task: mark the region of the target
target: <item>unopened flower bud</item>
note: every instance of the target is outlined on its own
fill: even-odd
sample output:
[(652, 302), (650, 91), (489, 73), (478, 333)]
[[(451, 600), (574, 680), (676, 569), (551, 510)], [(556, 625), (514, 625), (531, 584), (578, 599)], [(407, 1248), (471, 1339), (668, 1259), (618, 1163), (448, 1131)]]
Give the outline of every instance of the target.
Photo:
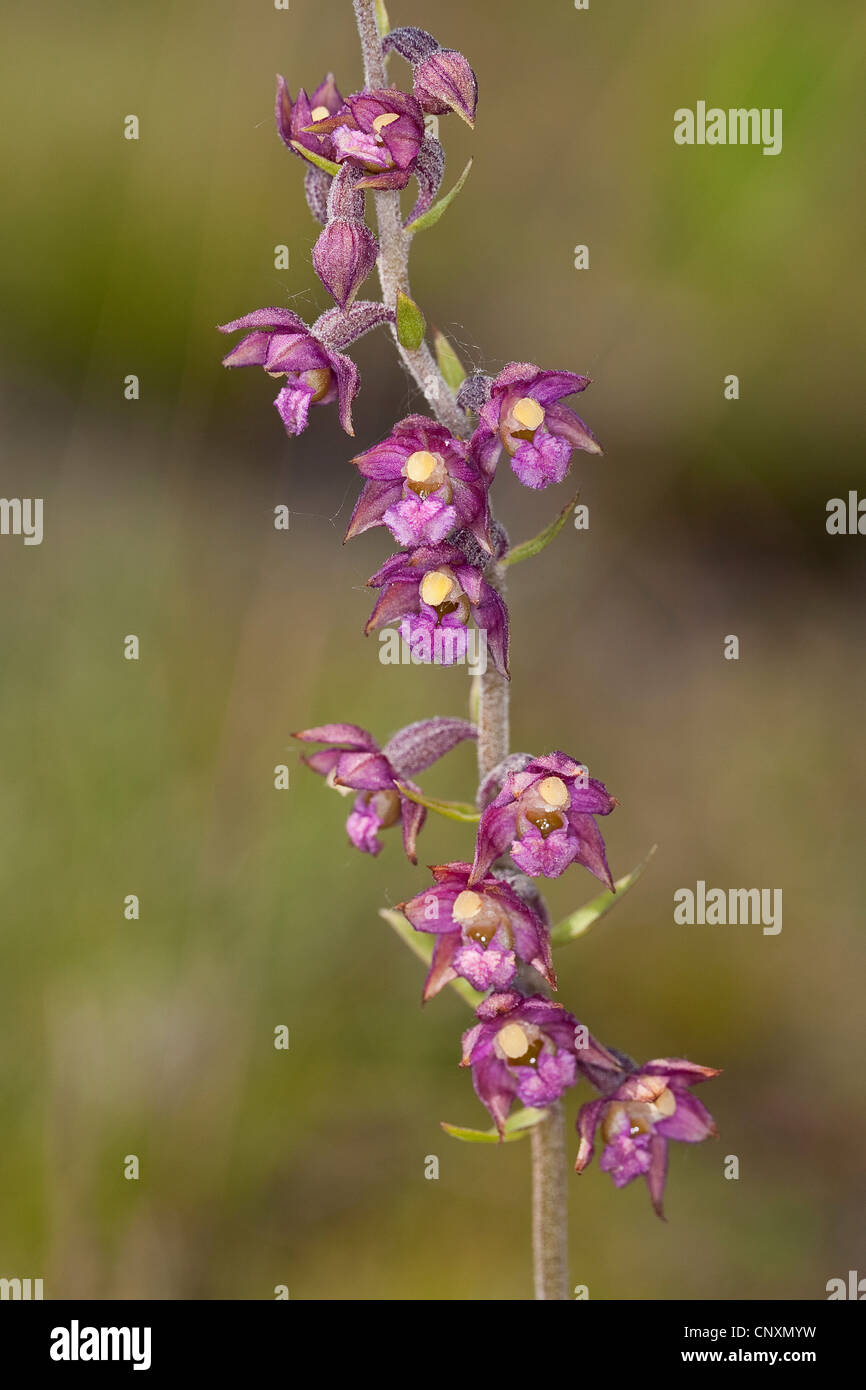
[(418, 63), (413, 71), (414, 93), (422, 108), (428, 114), (445, 114), (448, 110), (453, 111), (470, 126), (474, 126), (478, 95), (477, 79), (466, 58), (455, 50), (440, 49)]
[(314, 269), (325, 287), (344, 312), (351, 305), (361, 286), (376, 264), (379, 252), (378, 241), (363, 222), (339, 219), (328, 223), (321, 233), (312, 253)]

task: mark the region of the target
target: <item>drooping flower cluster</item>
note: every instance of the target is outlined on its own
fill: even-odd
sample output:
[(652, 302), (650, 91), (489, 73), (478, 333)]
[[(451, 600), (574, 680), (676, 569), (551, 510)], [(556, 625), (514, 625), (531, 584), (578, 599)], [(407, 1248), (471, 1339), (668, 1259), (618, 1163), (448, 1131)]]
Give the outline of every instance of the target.
[[(507, 542), (501, 527), (492, 528), (488, 494), (503, 450), (523, 483), (537, 489), (564, 480), (574, 449), (601, 452), (593, 433), (562, 401), (590, 385), (587, 377), (513, 362), (494, 378), (477, 373), (465, 381), (458, 397), (468, 423), (475, 414), (476, 425), (459, 438), (434, 418), (414, 414), (398, 422), (382, 440), (352, 460), (365, 482), (345, 535), (348, 539), (381, 524), (402, 548), (368, 582), (381, 593), (366, 630), (397, 625), (415, 661), (449, 665), (467, 661), (467, 632), (474, 623), (498, 670), (507, 675), (508, 614), (484, 573), (490, 560), (502, 560)], [(398, 53), (412, 68), (412, 93), (391, 86), (342, 95), (330, 72), (309, 96), (302, 87), (294, 99), (283, 76), (277, 80), (276, 123), (281, 141), (306, 165), (305, 190), (310, 210), (323, 227), (312, 253), (314, 270), (337, 306), (308, 327), (297, 314), (280, 308), (261, 309), (221, 326), (225, 333), (247, 333), (223, 361), (226, 366), (259, 366), (282, 384), (274, 402), (288, 435), (305, 431), (312, 407), (336, 403), (342, 429), (353, 435), (352, 404), (360, 385), (358, 370), (344, 350), (373, 328), (388, 322), (396, 329), (394, 307), (357, 298), (379, 255), (378, 240), (366, 221), (365, 194), (370, 190), (400, 190), (415, 180), (418, 197), (404, 224), (407, 230), (432, 206), (441, 185), (445, 161), (442, 146), (424, 122), (453, 112), (473, 127), (477, 108), (477, 80), (466, 58), (421, 29), (406, 26), (392, 30), (383, 40), (383, 53)]]
[[(579, 1110), (578, 1172), (588, 1165), (600, 1133), (602, 1167), (619, 1187), (642, 1175), (660, 1215), (669, 1139), (696, 1142), (715, 1132), (712, 1120), (689, 1087), (718, 1073), (682, 1060), (653, 1061), (642, 1067), (598, 1042), (562, 1005), (549, 997), (556, 986), (548, 911), (532, 879), (558, 877), (577, 863), (615, 892), (598, 818), (609, 815), (618, 803), (579, 760), (557, 750), (545, 756), (511, 755), (488, 775), (480, 787), (473, 859), (432, 866), (433, 885), (400, 905), (413, 930), (434, 940), (422, 999), (429, 1000), (449, 983), (463, 981), (480, 995), (474, 1025), (464, 1034), (462, 1066), (471, 1068), (475, 1089), (503, 1138), (513, 1102), (543, 1111), (582, 1078), (599, 1093)], [(478, 371), (464, 380), (446, 415), (456, 432), (432, 417), (412, 413), (351, 461), (364, 481), (345, 538), (384, 526), (400, 548), (367, 581), (379, 594), (365, 631), (396, 625), (414, 660), (446, 665), (465, 662), (473, 623), (501, 679), (509, 679), (509, 619), (499, 582), (509, 540), (490, 510), (490, 491), (503, 453), (523, 485), (538, 490), (565, 480), (575, 451), (602, 453), (593, 432), (565, 402), (591, 385), (587, 376), (512, 361), (494, 378)], [(411, 67), (412, 91), (376, 85), (343, 98), (330, 72), (309, 97), (302, 87), (294, 100), (284, 77), (277, 80), (276, 125), (284, 145), (305, 164), (305, 194), (310, 211), (322, 228), (311, 254), (315, 273), (336, 305), (309, 325), (288, 309), (259, 309), (221, 327), (245, 335), (223, 360), (226, 367), (257, 366), (282, 383), (274, 403), (289, 436), (305, 431), (312, 407), (335, 403), (341, 428), (352, 436), (352, 405), (361, 381), (346, 349), (371, 330), (388, 323), (410, 367), (419, 346), (402, 335), (396, 305), (357, 298), (381, 253), (367, 218), (367, 191), (398, 195), (414, 181), (418, 194), (402, 225), (407, 239), (437, 199), (446, 162), (435, 119), (452, 112), (473, 127), (478, 107), (477, 79), (466, 58), (418, 28), (402, 27), (384, 36), (381, 54), (398, 53)], [(404, 851), (413, 864), (429, 805), (415, 778), (478, 730), (460, 718), (434, 718), (412, 723), (381, 746), (355, 723), (328, 723), (295, 734), (303, 743), (324, 745), (302, 759), (338, 793), (355, 797), (345, 826), (352, 846), (372, 856), (383, 850), (382, 834), (400, 824)]]

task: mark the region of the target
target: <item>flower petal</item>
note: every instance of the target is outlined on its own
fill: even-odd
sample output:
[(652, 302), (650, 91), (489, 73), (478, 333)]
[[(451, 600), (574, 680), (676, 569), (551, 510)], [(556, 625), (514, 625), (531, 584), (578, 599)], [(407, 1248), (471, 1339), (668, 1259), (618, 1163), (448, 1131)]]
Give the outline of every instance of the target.
[(424, 1004), (433, 997), (448, 983), (457, 978), (457, 973), (453, 966), (453, 958), (460, 945), (460, 932), (451, 932), (437, 937), (434, 946), (430, 969), (426, 978), (422, 998)]
[(402, 484), (398, 481), (384, 481), (368, 480), (362, 490), (352, 514), (344, 539), (347, 541), (373, 527), (383, 523), (384, 513), (402, 497)]
[(701, 1142), (707, 1138), (716, 1136), (717, 1130), (713, 1118), (704, 1105), (695, 1097), (688, 1093), (676, 1093), (676, 1110), (672, 1116), (656, 1123), (656, 1131), (666, 1138), (689, 1143)]
[(583, 1105), (578, 1113), (577, 1128), (580, 1140), (575, 1167), (576, 1171), (580, 1173), (584, 1170), (591, 1160), (594, 1152), (594, 1139), (595, 1131), (606, 1103), (605, 1099), (600, 1098)]
[(649, 1142), (650, 1156), (650, 1168), (646, 1176), (646, 1180), (653, 1207), (657, 1215), (664, 1221), (663, 1204), (663, 1197), (667, 1171), (667, 1141), (658, 1134), (654, 1134)]
[(294, 733), (292, 737), (307, 742), (323, 742), (344, 744), (351, 748), (378, 751), (378, 746), (370, 733), (359, 726), (348, 723), (331, 723)]
[(228, 333), (245, 329), (260, 329), (307, 333), (307, 326), (296, 314), (284, 309), (272, 307), (255, 311), (219, 327), (219, 332)]
[(407, 798), (401, 796), (401, 817), (404, 849), (412, 864), (417, 863), (416, 839), (426, 819), (427, 812), (424, 806), (411, 801)]
[(486, 875), (493, 863), (509, 849), (514, 838), (516, 818), (516, 809), (513, 801), (510, 805), (499, 807), (491, 804), (482, 814), (478, 829), (475, 857), (469, 881), (470, 885), (474, 885)]

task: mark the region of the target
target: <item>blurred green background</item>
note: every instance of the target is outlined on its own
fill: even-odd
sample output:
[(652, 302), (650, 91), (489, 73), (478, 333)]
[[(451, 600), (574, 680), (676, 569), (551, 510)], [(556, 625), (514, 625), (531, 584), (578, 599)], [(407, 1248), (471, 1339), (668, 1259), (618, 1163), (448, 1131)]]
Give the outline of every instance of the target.
[[(216, 324), (267, 303), (320, 312), (300, 169), (275, 136), (271, 113), (275, 71), (311, 88), (330, 67), (346, 93), (362, 76), (348, 0), (256, 0), (48, 4), (17, 8), (3, 56), (3, 495), (45, 498), (44, 545), (0, 539), (3, 763), (0, 816), (3, 921), (0, 996), (0, 1276), (44, 1277), (46, 1297), (269, 1298), (281, 1283), (298, 1299), (521, 1299), (530, 1296), (528, 1145), (465, 1147), (445, 1137), (438, 1121), (486, 1122), (457, 1059), (466, 1006), (450, 992), (420, 1012), (421, 968), (376, 914), (427, 883), (391, 840), (375, 862), (350, 851), (342, 828), (346, 806), (296, 763), (289, 732), (328, 719), (357, 721), (382, 737), (418, 716), (465, 711), (465, 672), (385, 667), (360, 632), (370, 604), (363, 583), (390, 546), (382, 531), (340, 547), (354, 492), (349, 443), (327, 410), (297, 442), (284, 438), (263, 373), (224, 373)], [(439, 228), (417, 238), (414, 294), (471, 365), (496, 370), (514, 357), (590, 373), (595, 383), (580, 403), (607, 456), (575, 461), (591, 524), (512, 573), (514, 748), (581, 756), (622, 803), (604, 829), (617, 876), (659, 843), (653, 866), (616, 912), (560, 956), (561, 999), (600, 1037), (639, 1058), (681, 1054), (725, 1070), (705, 1091), (722, 1139), (672, 1152), (667, 1225), (654, 1218), (642, 1183), (618, 1193), (596, 1166), (571, 1186), (572, 1276), (596, 1298), (824, 1298), (827, 1279), (864, 1267), (863, 1100), (863, 538), (826, 536), (825, 501), (866, 484), (862, 462), (863, 196), (854, 134), (863, 124), (862, 7), (791, 0), (594, 4), (393, 0), (392, 22), (420, 24), (471, 57), (482, 91), (477, 131), (443, 119), (451, 182), (472, 152), (473, 176)], [(784, 108), (784, 152), (675, 147), (672, 112), (697, 102)], [(784, 928), (675, 926), (672, 893), (694, 883), (783, 889)], [(417, 400), (384, 333), (361, 343), (356, 445), (366, 447)], [(516, 540), (540, 530), (568, 493), (529, 494), (503, 469), (495, 506)], [(471, 831), (439, 820), (424, 830), (422, 864), (470, 855)], [(460, 748), (424, 780), (434, 793), (472, 797), (473, 754)], [(549, 886), (556, 917), (594, 896), (594, 879), (577, 869)], [(291, 762), (291, 790), (273, 790), (273, 767)], [(140, 636), (141, 661), (122, 660), (125, 634)], [(293, 512), (288, 534), (271, 526), (278, 502)], [(128, 893), (141, 895), (141, 921), (123, 920)], [(141, 376), (141, 400), (123, 400), (126, 374)], [(273, 1050), (275, 1025), (291, 1028), (290, 1052)], [(740, 662), (722, 659), (728, 633), (740, 636)], [(722, 398), (726, 374), (740, 376), (740, 401)], [(139, 115), (141, 140), (123, 139), (125, 115)], [(590, 270), (573, 270), (576, 244), (589, 244)], [(128, 1153), (140, 1156), (140, 1181), (122, 1177)], [(290, 270), (274, 270), (276, 244), (290, 246)], [(740, 1157), (740, 1181), (722, 1177), (727, 1154)], [(440, 1180), (423, 1178), (429, 1154), (440, 1156)]]

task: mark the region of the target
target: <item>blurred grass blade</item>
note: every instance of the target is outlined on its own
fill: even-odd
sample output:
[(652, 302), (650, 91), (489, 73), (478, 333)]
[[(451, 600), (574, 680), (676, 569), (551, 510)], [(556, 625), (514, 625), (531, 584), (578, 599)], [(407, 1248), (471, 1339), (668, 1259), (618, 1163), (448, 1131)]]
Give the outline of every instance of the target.
[(417, 231), (426, 229), (436, 224), (453, 201), (461, 191), (468, 177), (473, 161), (470, 159), (453, 188), (444, 197), (440, 199), (425, 213), (412, 222), (409, 230), (414, 235)]
[[(508, 1118), (505, 1124), (505, 1132), (503, 1142), (514, 1142), (522, 1138), (546, 1117), (547, 1111), (543, 1109), (537, 1109), (526, 1107)], [(449, 1124), (445, 1122), (440, 1122), (442, 1129), (451, 1136), (464, 1142), (475, 1143), (500, 1143), (499, 1132), (495, 1128), (483, 1131)]]
[(534, 556), (541, 552), (557, 536), (577, 504), (580, 495), (577, 491), (551, 524), (532, 539), (512, 548), (504, 557), (503, 564), (508, 566)]
[(555, 926), (551, 933), (551, 943), (556, 946), (566, 944), (582, 935), (620, 900), (625, 892), (639, 879), (659, 846), (654, 845), (641, 863), (627, 875), (615, 882), (616, 894), (607, 890)]
[(306, 149), (300, 142), (292, 141), (292, 148), (310, 163), (332, 176), (339, 172), (340, 166), (334, 162), (327, 159)]
[[(394, 909), (379, 909), (379, 914), (407, 945), (415, 956), (421, 960), (429, 968), (435, 942), (435, 935), (416, 932), (402, 913)], [(451, 986), (474, 1011), (485, 996), (476, 991), (462, 978), (450, 982)]]
[(466, 377), (467, 373), (449, 340), (439, 329), (433, 328), (433, 340), (438, 366), (444, 379), (451, 390), (456, 393)]
[(450, 819), (465, 823), (478, 823), (480, 819), (480, 812), (470, 803), (451, 801), (429, 797), (418, 791), (398, 782), (395, 784), (402, 795), (411, 801)]

